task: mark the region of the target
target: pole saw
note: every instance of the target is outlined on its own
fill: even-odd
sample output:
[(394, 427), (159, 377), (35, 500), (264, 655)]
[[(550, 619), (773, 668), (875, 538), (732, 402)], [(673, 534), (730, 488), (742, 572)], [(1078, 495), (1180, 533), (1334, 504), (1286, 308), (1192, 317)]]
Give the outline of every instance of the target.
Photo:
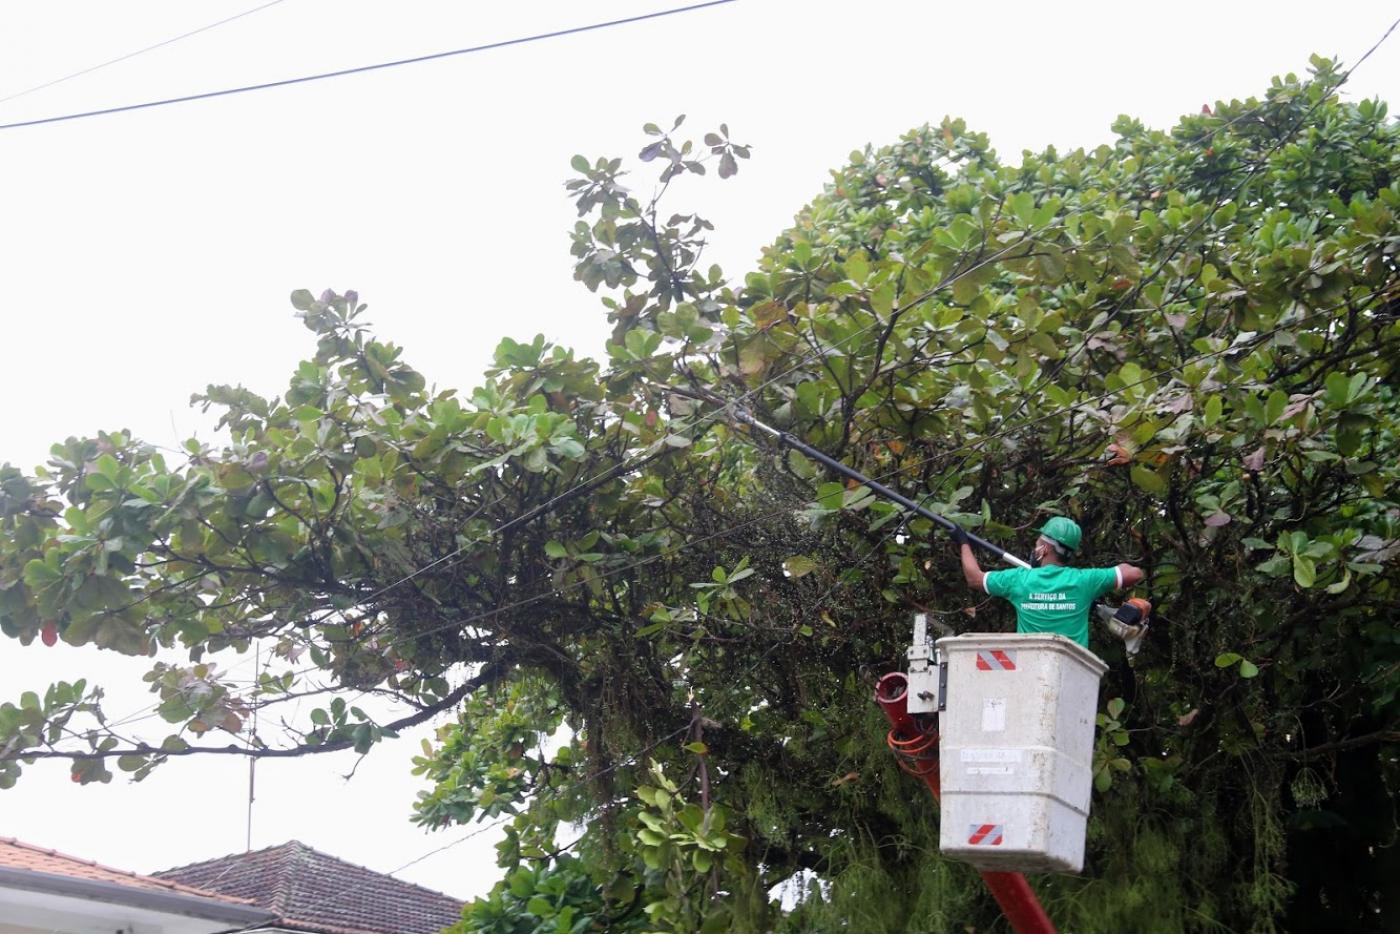
[[(782, 444), (821, 464), (829, 470), (864, 486), (876, 494), (932, 522), (950, 532), (961, 529), (955, 522), (933, 512), (889, 487), (859, 472), (802, 441), (792, 434), (772, 427), (758, 420), (746, 409), (734, 405), (733, 412), (737, 420), (769, 435)], [(963, 530), (968, 542), (989, 552), (1010, 565), (1023, 568), (1031, 568), (1029, 562), (978, 536)]]
[[(782, 445), (797, 451), (822, 465), (832, 472), (861, 484), (877, 495), (889, 500), (951, 532), (960, 528), (955, 522), (935, 513), (889, 487), (865, 475), (804, 442), (792, 434), (772, 427), (756, 419), (748, 410), (738, 406), (732, 406), (735, 419), (774, 438)], [(1151, 612), (1151, 604), (1143, 598), (1131, 598), (1119, 607), (1096, 604), (1095, 615), (1114, 635), (1124, 641), (1130, 662), (1138, 652), (1142, 641), (1147, 632), (1147, 622)], [(968, 542), (989, 552), (1008, 564), (1023, 568), (1033, 567), (1028, 562), (995, 544), (962, 529)]]

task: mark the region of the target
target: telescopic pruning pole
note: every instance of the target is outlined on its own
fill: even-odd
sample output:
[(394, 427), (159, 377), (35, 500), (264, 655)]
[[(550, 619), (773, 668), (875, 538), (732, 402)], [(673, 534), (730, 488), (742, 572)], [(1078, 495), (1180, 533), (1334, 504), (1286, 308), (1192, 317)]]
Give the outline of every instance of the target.
[[(857, 482), (866, 487), (876, 494), (921, 516), (950, 532), (960, 528), (956, 523), (931, 511), (892, 489), (872, 479), (805, 443), (790, 433), (776, 429), (757, 420), (745, 408), (735, 406), (733, 410), (736, 419), (773, 437), (783, 444), (818, 462), (833, 472)], [(1030, 568), (1029, 562), (974, 534), (963, 531), (969, 542), (995, 555), (1007, 563), (1017, 567)]]

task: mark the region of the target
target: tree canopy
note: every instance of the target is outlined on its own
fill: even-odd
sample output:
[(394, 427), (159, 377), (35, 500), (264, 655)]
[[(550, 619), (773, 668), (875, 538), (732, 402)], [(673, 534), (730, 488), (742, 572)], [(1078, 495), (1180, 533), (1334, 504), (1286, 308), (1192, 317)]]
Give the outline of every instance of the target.
[[(170, 455), (119, 431), (57, 444), (43, 469), (0, 468), (0, 626), (8, 637), (162, 655), (147, 677), (169, 736), (139, 741), (102, 715), (100, 688), (67, 682), (0, 706), (0, 787), (38, 758), (69, 758), (76, 781), (105, 781), (193, 754), (283, 756), (373, 745), (446, 710), (457, 717), (417, 762), (427, 783), (414, 817), (429, 828), (509, 815), (499, 886), (465, 912), (462, 931), (819, 930), (960, 931), (994, 926), (997, 912), (972, 870), (938, 856), (936, 807), (890, 758), (870, 691), (881, 672), (900, 667), (916, 610), (955, 632), (1009, 627), (1008, 610), (963, 588), (953, 548), (929, 525), (746, 433), (726, 416), (739, 404), (987, 537), (1025, 545), (1046, 513), (1072, 515), (1086, 528), (1085, 563), (1139, 563), (1158, 619), (1133, 667), (1100, 632), (1093, 646), (1111, 665), (1103, 693), (1086, 873), (1032, 880), (1053, 919), (1079, 932), (1374, 928), (1395, 911), (1400, 549), (1397, 364), (1400, 359), (1400, 132), (1381, 101), (1343, 102), (1338, 64), (1315, 57), (1311, 76), (1275, 79), (1262, 99), (1216, 103), (1163, 132), (1120, 117), (1112, 145), (1001, 160), (984, 137), (954, 118), (853, 155), (740, 282), (701, 261), (710, 223), (669, 207), (671, 180), (686, 174), (732, 176), (750, 153), (722, 126), (695, 142), (651, 124), (635, 171), (619, 159), (574, 157), (576, 278), (601, 296), (612, 332), (606, 361), (584, 360), (544, 339), (502, 340), (480, 387), (437, 391), (372, 329), (354, 292), (291, 295), (317, 346), (278, 398), (212, 385), (193, 402), (218, 409), (229, 440)], [(317, 697), (305, 720), (253, 733), (250, 712)], [(250, 689), (227, 671), (257, 640), (278, 660)], [(355, 704), (360, 695), (386, 696), (409, 712), (377, 721)]]

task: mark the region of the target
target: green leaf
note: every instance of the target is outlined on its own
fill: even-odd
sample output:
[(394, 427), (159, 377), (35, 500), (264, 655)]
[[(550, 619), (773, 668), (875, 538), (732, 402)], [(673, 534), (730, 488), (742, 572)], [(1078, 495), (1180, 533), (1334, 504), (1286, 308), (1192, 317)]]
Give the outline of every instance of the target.
[(61, 582), (63, 576), (59, 570), (40, 559), (34, 559), (27, 562), (24, 567), (23, 574), (25, 584), (36, 591)]
[(1202, 417), (1202, 424), (1208, 429), (1214, 426), (1221, 416), (1223, 409), (1223, 403), (1221, 397), (1217, 394), (1213, 394), (1206, 401)]
[(1107, 711), (1112, 718), (1119, 719), (1126, 705), (1124, 700), (1120, 697), (1116, 697), (1109, 700), (1107, 707)]
[(582, 173), (588, 173), (591, 167), (589, 162), (585, 157), (580, 154), (575, 154), (571, 160), (571, 167), (576, 171)]
[(709, 752), (707, 745), (702, 742), (696, 741), (683, 745), (684, 749), (698, 755), (705, 755)]
[(863, 251), (856, 250), (846, 259), (843, 266), (846, 277), (858, 285), (863, 285), (869, 276), (870, 269), (868, 261)]
[(1064, 255), (1057, 245), (1049, 243), (1042, 243), (1037, 246), (1038, 251), (1037, 262), (1044, 278), (1051, 283), (1057, 283), (1063, 279), (1066, 271), (1066, 263)]
[(1338, 594), (1343, 592), (1350, 586), (1352, 579), (1351, 569), (1346, 568), (1342, 578), (1327, 586), (1325, 589), (1328, 594)]
[(1166, 494), (1168, 487), (1166, 481), (1157, 473), (1143, 466), (1139, 465), (1131, 468), (1130, 475), (1132, 482), (1145, 491), (1158, 495)]
[(1311, 588), (1316, 580), (1316, 566), (1313, 559), (1302, 555), (1295, 554), (1293, 558), (1293, 576), (1296, 583), (1303, 588)]
[(1331, 407), (1339, 409), (1344, 408), (1351, 398), (1349, 378), (1342, 372), (1334, 370), (1327, 375), (1324, 383), (1326, 400)]
[(556, 452), (572, 460), (578, 460), (584, 457), (586, 450), (583, 444), (576, 439), (568, 437), (554, 439), (550, 444)]
[(94, 465), (98, 473), (112, 481), (116, 481), (121, 473), (121, 466), (115, 457), (109, 454), (103, 454), (96, 460)]
[(568, 552), (566, 547), (560, 542), (551, 540), (545, 544), (545, 552), (548, 557), (558, 559), (568, 557)]
[(783, 562), (783, 567), (789, 577), (794, 579), (802, 577), (816, 569), (818, 565), (813, 559), (805, 555), (794, 555)]
[(1365, 372), (1359, 372), (1353, 374), (1350, 378), (1348, 385), (1348, 401), (1353, 401), (1360, 397), (1365, 391), (1369, 378)]
[(1248, 679), (1253, 678), (1259, 673), (1258, 666), (1246, 659), (1240, 661), (1239, 672), (1240, 677)]
[(894, 288), (892, 284), (886, 282), (870, 294), (870, 307), (883, 319), (888, 318), (893, 311), (894, 301)]
[(1214, 663), (1217, 668), (1227, 668), (1241, 661), (1242, 656), (1234, 652), (1225, 652), (1216, 657)]

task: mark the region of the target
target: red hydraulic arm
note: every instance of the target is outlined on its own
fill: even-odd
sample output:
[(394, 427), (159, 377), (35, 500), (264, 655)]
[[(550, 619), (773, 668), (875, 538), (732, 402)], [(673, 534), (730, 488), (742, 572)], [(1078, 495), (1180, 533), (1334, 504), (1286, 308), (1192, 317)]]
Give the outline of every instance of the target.
[[(884, 675), (876, 685), (875, 698), (892, 726), (886, 741), (895, 754), (901, 768), (923, 780), (937, 801), (940, 797), (940, 789), (937, 730), (923, 728), (907, 711), (907, 678), (903, 673), (895, 672)], [(993, 895), (1016, 934), (1056, 934), (1056, 930), (1023, 874), (1019, 873), (979, 870), (981, 877)]]

